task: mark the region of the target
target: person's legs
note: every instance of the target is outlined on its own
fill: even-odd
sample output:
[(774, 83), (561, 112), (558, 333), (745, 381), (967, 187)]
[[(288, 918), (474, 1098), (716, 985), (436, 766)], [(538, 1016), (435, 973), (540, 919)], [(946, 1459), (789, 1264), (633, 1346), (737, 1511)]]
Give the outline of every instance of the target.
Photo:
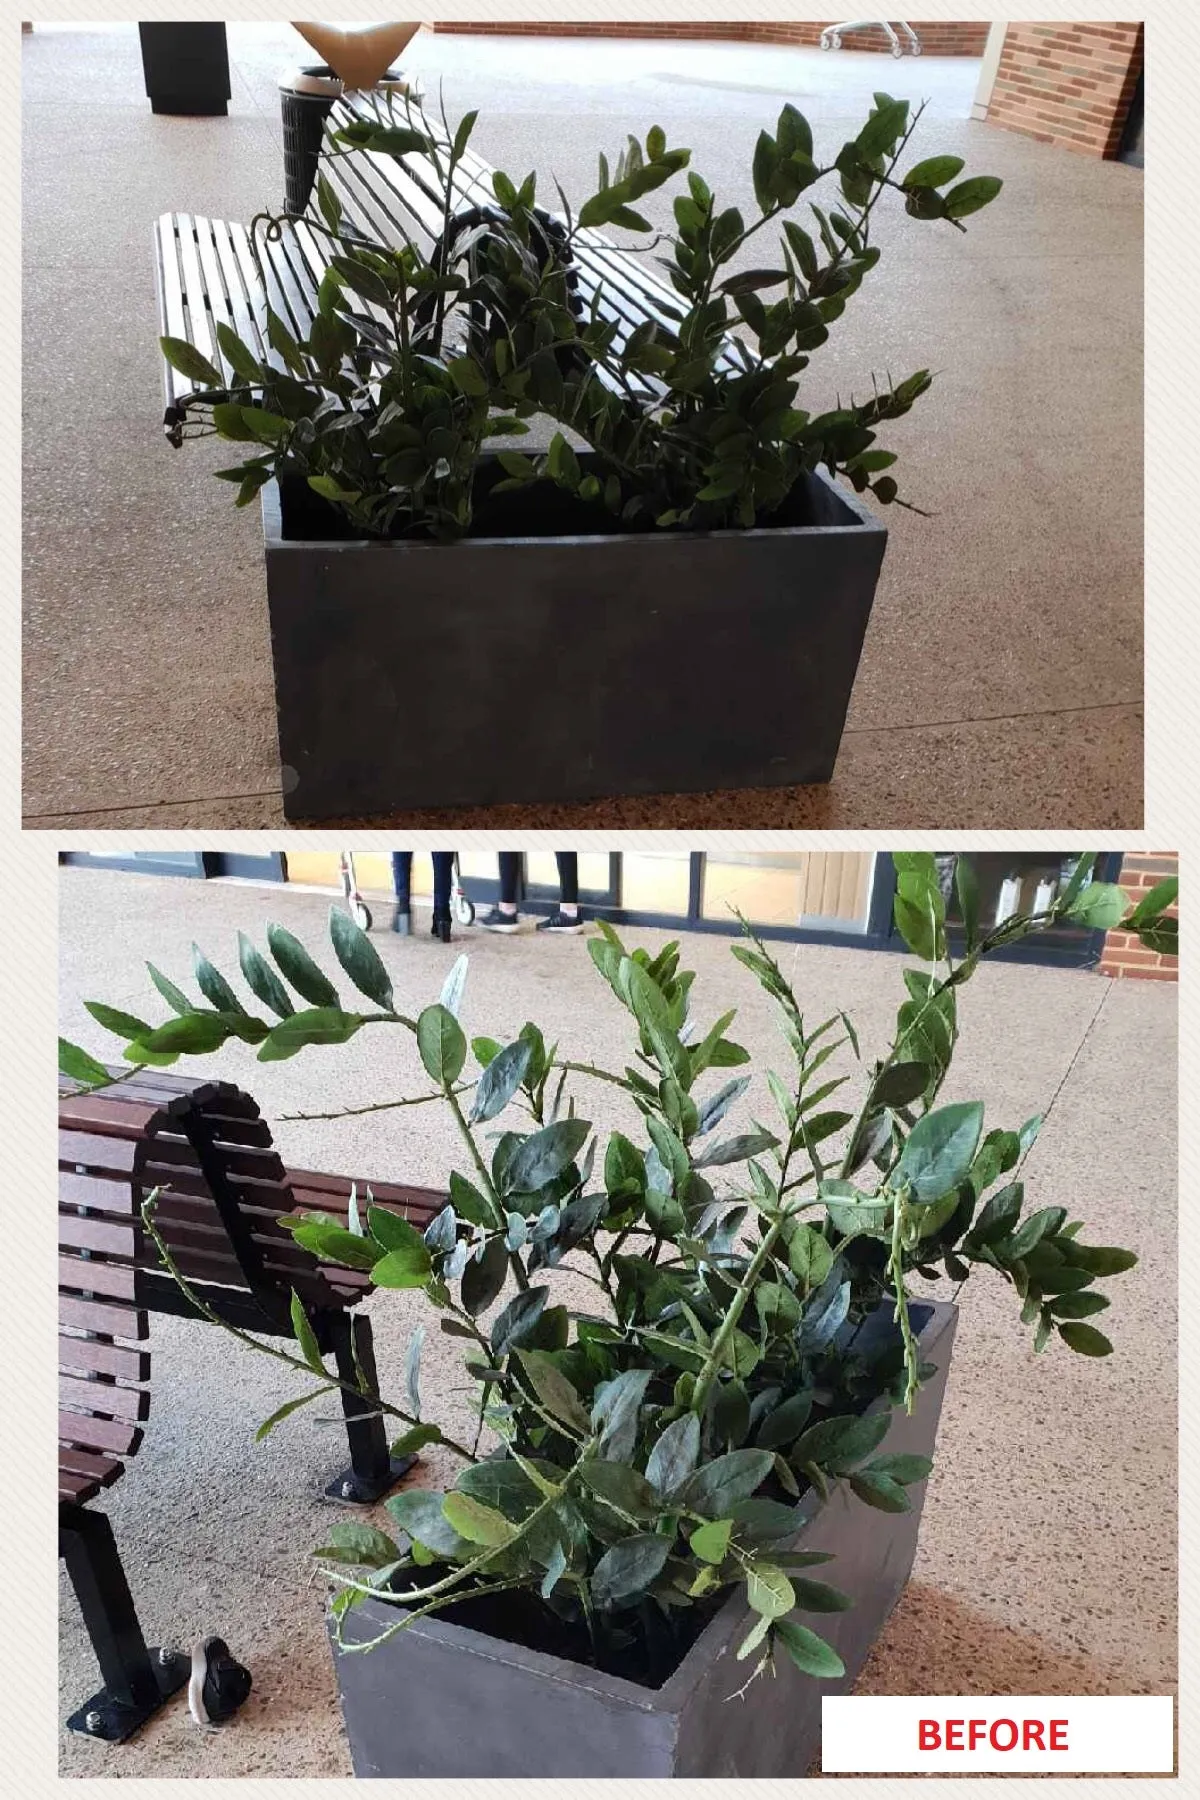
[(537, 931), (565, 934), (579, 934), (584, 927), (578, 901), (578, 857), (576, 853), (556, 853), (560, 887), (560, 902), (555, 911), (538, 922)]
[(578, 915), (578, 855), (574, 853), (555, 853), (560, 885), (560, 911), (569, 916)]
[(500, 888), (500, 905), (503, 910), (516, 914), (521, 872), (521, 853), (503, 853), (498, 853)]
[(450, 900), (453, 874), (454, 852), (432, 852), (431, 857), (433, 868), (433, 909), (432, 932), (444, 941), (449, 941), (451, 930)]
[(521, 853), (502, 853), (498, 854), (500, 890), (499, 903), (480, 919), (479, 923), (486, 929), (511, 935), (519, 929), (517, 899), (520, 885)]
[(392, 871), (395, 905), (391, 929), (401, 935), (408, 935), (411, 930), (411, 904), (410, 900), (412, 853), (408, 852), (392, 853)]

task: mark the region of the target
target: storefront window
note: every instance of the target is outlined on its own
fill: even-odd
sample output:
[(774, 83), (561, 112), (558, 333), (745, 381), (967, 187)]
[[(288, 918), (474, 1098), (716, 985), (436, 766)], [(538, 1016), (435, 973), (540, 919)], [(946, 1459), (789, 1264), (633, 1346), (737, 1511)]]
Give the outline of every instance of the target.
[(858, 933), (867, 929), (874, 860), (873, 853), (845, 853), (749, 853), (712, 855), (705, 860), (701, 914), (707, 920), (728, 921), (734, 908), (756, 925), (826, 927)]
[[(996, 925), (1016, 912), (1041, 911), (1049, 906), (1070, 875), (1077, 853), (1049, 851), (1040, 854), (1025, 852), (968, 853), (978, 881), (980, 922), (985, 927)], [(951, 923), (962, 923), (953, 878), (954, 855), (939, 859), (945, 870), (944, 888), (947, 898), (947, 916)]]
[(686, 918), (689, 912), (690, 876), (690, 858), (686, 853), (670, 852), (625, 853), (622, 857), (622, 907), (628, 912)]

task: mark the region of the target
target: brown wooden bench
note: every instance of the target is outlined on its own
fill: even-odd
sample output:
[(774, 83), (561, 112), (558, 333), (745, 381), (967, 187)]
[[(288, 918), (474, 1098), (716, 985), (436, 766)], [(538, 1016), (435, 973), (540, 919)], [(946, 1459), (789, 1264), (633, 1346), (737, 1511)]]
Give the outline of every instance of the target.
[[(303, 219), (287, 221), (277, 242), (258, 235), (253, 247), (245, 225), (184, 213), (162, 214), (154, 230), (161, 332), (192, 343), (223, 375), (231, 389), (240, 383), (216, 341), (216, 324), (229, 324), (261, 362), (283, 371), (284, 360), (267, 339), (267, 305), (298, 339), (307, 339), (317, 308), (317, 288), (332, 256), (341, 248)], [(344, 222), (370, 240), (395, 248), (411, 234), (432, 244), (445, 222), (435, 174), (425, 158), (409, 155), (402, 164), (385, 155), (354, 151), (320, 159), (320, 167), (344, 207)], [(572, 263), (582, 304), (616, 327), (616, 345), (623, 345), (635, 330), (651, 322), (670, 331), (684, 306), (672, 289), (648, 271), (646, 257), (618, 246), (597, 229), (585, 228), (574, 235)], [(469, 148), (455, 172), (455, 198), (459, 211), (496, 204), (490, 167)], [(178, 441), (179, 407), (197, 384), (165, 364), (166, 430), (172, 442)], [(335, 101), (328, 123), (329, 132), (377, 115), (370, 97), (356, 96)], [(747, 367), (735, 339), (730, 339), (718, 365), (731, 374)], [(662, 386), (653, 376), (633, 374), (631, 384), (653, 394)]]
[[(319, 1261), (292, 1238), (280, 1219), (312, 1210), (347, 1217), (352, 1186), (423, 1229), (445, 1202), (445, 1194), (426, 1189), (285, 1168), (254, 1099), (233, 1085), (147, 1071), (109, 1090), (81, 1096), (63, 1093), (59, 1105), (61, 1300), (77, 1329), (90, 1330), (96, 1304), (124, 1306), (131, 1323), (137, 1310), (203, 1318), (162, 1263), (157, 1247), (141, 1226), (140, 1204), (154, 1188), (162, 1190), (154, 1220), (180, 1272), (215, 1315), (247, 1332), (291, 1338), (291, 1292), (298, 1294), (321, 1351), (333, 1354), (339, 1379), (376, 1385), (370, 1319), (352, 1311), (373, 1289), (367, 1274)], [(384, 1421), (368, 1400), (343, 1390), (341, 1395), (352, 1463), (324, 1489), (328, 1497), (356, 1505), (375, 1502), (413, 1465), (413, 1457), (390, 1458)]]
[(150, 1403), (147, 1311), (107, 1292), (105, 1276), (94, 1275), (92, 1261), (99, 1237), (132, 1253), (139, 1222), (100, 1226), (85, 1214), (61, 1216), (59, 1328), (59, 1554), (65, 1561), (103, 1677), (103, 1688), (68, 1717), (69, 1729), (115, 1742), (127, 1738), (188, 1680), (191, 1659), (172, 1650), (147, 1647), (108, 1517), (85, 1506), (119, 1479), (140, 1446)]

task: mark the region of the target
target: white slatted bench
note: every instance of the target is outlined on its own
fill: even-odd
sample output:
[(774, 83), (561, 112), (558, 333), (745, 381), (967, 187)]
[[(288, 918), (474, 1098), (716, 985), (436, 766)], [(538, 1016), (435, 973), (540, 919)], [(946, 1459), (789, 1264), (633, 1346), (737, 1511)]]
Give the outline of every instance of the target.
[[(227, 323), (262, 362), (283, 370), (283, 360), (266, 339), (268, 305), (298, 339), (306, 339), (317, 304), (317, 288), (336, 246), (302, 218), (285, 222), (277, 242), (258, 234), (254, 251), (246, 225), (184, 213), (162, 214), (155, 229), (160, 321), (163, 334), (188, 341), (236, 386), (234, 373), (217, 344), (215, 325)], [(401, 164), (383, 154), (355, 151), (321, 159), (321, 168), (344, 207), (345, 219), (366, 238), (394, 248), (409, 234), (434, 241), (444, 222), (433, 171), (425, 160), (411, 155)], [(575, 235), (573, 258), (580, 297), (589, 309), (594, 299), (601, 317), (617, 326), (617, 345), (650, 319), (669, 329), (681, 311), (678, 296), (645, 269), (639, 256), (621, 248), (596, 230), (584, 229)], [(459, 209), (496, 205), (490, 167), (468, 150), (456, 171), (455, 188)], [(196, 385), (165, 364), (166, 431), (177, 443), (178, 410)], [(328, 120), (331, 131), (376, 114), (367, 99), (337, 101)], [(732, 373), (745, 367), (732, 340), (721, 362)], [(650, 389), (655, 385), (651, 377), (638, 377)]]

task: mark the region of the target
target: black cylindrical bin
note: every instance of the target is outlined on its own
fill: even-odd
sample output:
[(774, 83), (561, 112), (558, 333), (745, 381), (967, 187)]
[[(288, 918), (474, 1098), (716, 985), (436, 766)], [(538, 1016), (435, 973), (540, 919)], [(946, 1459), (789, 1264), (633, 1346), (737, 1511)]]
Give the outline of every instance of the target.
[(226, 115), (231, 91), (225, 23), (139, 23), (139, 29), (146, 89), (154, 113), (213, 116)]
[[(329, 65), (305, 65), (288, 72), (279, 79), (284, 149), (285, 195), (284, 210), (291, 215), (301, 215), (306, 211), (315, 181), (326, 120), (333, 104), (343, 91), (342, 84)], [(415, 86), (397, 71), (389, 70), (376, 85), (374, 91), (385, 90), (415, 93)]]
[(304, 214), (314, 184), (325, 123), (334, 101), (342, 92), (342, 83), (328, 65), (310, 65), (291, 71), (280, 79), (284, 160), (285, 190), (284, 209), (289, 215)]

